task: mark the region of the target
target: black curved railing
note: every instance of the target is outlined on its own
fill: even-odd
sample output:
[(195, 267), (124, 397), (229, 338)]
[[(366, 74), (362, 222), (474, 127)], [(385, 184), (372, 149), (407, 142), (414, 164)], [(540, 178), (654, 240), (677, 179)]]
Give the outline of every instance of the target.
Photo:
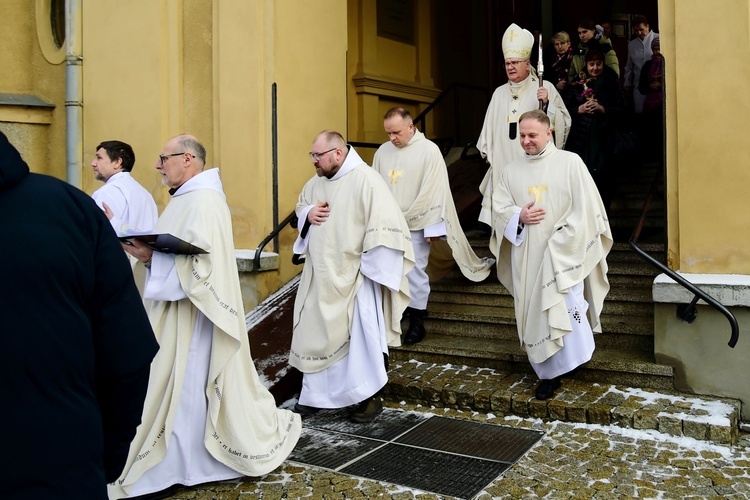
[(647, 214), (654, 196), (658, 188), (661, 178), (661, 171), (658, 171), (645, 202), (637, 225), (630, 240), (629, 245), (637, 254), (692, 293), (694, 297), (689, 304), (682, 304), (677, 307), (677, 317), (689, 323), (693, 322), (697, 315), (696, 307), (698, 300), (702, 300), (722, 313), (729, 321), (731, 328), (731, 335), (728, 343), (729, 347), (735, 348), (739, 335), (739, 327), (736, 319), (728, 309), (711, 296), (677, 273), (670, 269), (637, 246), (637, 242), (644, 225)]
[(297, 217), (295, 211), (293, 211), (282, 221), (264, 238), (255, 251), (253, 263), (253, 270), (260, 270), (260, 265), (262, 250), (265, 246), (279, 234), (281, 230), (288, 225), (294, 228), (297, 228)]
[(459, 90), (463, 89), (481, 92), (487, 94), (488, 90), (486, 87), (456, 82), (454, 82), (438, 95), (439, 96), (412, 120), (421, 132), (427, 135), (426, 124), (426, 116), (451, 93), (453, 94), (454, 104), (454, 108), (456, 111), (456, 118), (454, 124), (455, 128), (454, 133), (455, 138), (458, 144), (463, 144), (460, 127), (461, 123), (457, 112), (461, 109), (460, 102), (460, 94)]

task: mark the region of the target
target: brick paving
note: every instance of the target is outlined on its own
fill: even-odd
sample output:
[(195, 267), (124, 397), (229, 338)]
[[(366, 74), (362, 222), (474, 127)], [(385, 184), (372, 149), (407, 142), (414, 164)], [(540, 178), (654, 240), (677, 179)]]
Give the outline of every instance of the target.
[[(388, 407), (522, 428), (542, 430), (546, 434), (527, 454), (474, 498), (478, 500), (528, 498), (615, 499), (624, 498), (750, 498), (750, 435), (737, 430), (736, 403), (731, 400), (662, 393), (574, 381), (564, 381), (563, 390), (552, 400), (540, 403), (528, 395), (537, 381), (522, 374), (502, 374), (474, 368), (433, 365), (413, 362), (392, 367), (386, 402)], [(287, 462), (268, 476), (184, 488), (171, 499), (287, 499), (300, 498), (323, 499), (373, 498), (422, 500), (451, 498)]]
[[(493, 414), (441, 408), (427, 409), (415, 404), (396, 404), (391, 406), (411, 411), (428, 411), (440, 415), (523, 428), (544, 430), (545, 436), (523, 458), (476, 496), (477, 500), (527, 498), (617, 499), (622, 498), (750, 498), (750, 436), (741, 432), (738, 446), (719, 445), (684, 437), (677, 437), (651, 430), (638, 430), (592, 424), (553, 421), (548, 423), (536, 418), (498, 417)], [(316, 468), (286, 463), (267, 476), (185, 488), (171, 499), (221, 500), (282, 499), (306, 498), (315, 499), (380, 498), (401, 500), (412, 499), (428, 500), (450, 498), (430, 493), (348, 476)]]

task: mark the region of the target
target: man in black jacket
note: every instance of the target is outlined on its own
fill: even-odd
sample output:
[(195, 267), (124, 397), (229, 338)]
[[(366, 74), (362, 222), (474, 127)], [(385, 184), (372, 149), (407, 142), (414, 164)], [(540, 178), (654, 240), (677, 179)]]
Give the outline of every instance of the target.
[(0, 498), (7, 499), (51, 498), (60, 499), (107, 499), (106, 483), (115, 480), (123, 468), (129, 445), (140, 422), (151, 362), (158, 348), (124, 253), (105, 215), (85, 193), (59, 180), (32, 172), (6, 137), (0, 131), (0, 260), (4, 265), (0, 303), (0, 399), (4, 411), (0, 412), (0, 427), (4, 433), (0, 456)]

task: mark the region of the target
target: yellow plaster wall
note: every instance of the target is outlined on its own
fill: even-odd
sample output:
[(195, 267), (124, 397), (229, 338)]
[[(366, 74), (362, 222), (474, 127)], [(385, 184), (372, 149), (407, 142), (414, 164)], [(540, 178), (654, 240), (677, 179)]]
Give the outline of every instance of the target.
[[(271, 174), (270, 124), (270, 83), (277, 82), (278, 131), (279, 209), (279, 220), (283, 219), (295, 208), (299, 193), (304, 183), (314, 175), (314, 169), (308, 155), (313, 141), (320, 131), (331, 128), (346, 136), (347, 116), (347, 0), (317, 0), (313, 2), (300, 2), (296, 0), (275, 0), (274, 4), (273, 52), (269, 55), (273, 62), (273, 78), (268, 79), (265, 95), (269, 96), (268, 118), (265, 125), (269, 132), (267, 145), (268, 157), (264, 167)], [(273, 276), (267, 272), (258, 276), (268, 281), (267, 285), (259, 280), (259, 291), (272, 292), (300, 272), (302, 268), (291, 264), (291, 248), (297, 232), (288, 227), (280, 235), (280, 270), (277, 283), (269, 282)], [(260, 221), (263, 230), (254, 241), (255, 246), (271, 229), (271, 209), (269, 196), (268, 208)], [(271, 184), (264, 187), (270, 195)]]
[[(347, 0), (348, 11), (349, 51), (347, 64), (348, 84), (348, 139), (356, 142), (382, 143), (388, 140), (383, 129), (383, 115), (390, 107), (398, 105), (407, 108), (415, 115), (421, 111), (439, 95), (440, 90), (434, 87), (433, 68), (432, 12), (433, 3), (426, 0), (414, 2), (415, 10), (414, 44), (408, 44), (377, 36), (377, 0)], [(375, 149), (359, 149), (364, 161), (371, 162)]]
[[(165, 141), (182, 131), (196, 135), (208, 149), (207, 167), (219, 166), (232, 215), (236, 248), (255, 248), (272, 228), (272, 83), (278, 85), (279, 220), (293, 211), (301, 185), (315, 173), (307, 156), (314, 136), (327, 127), (346, 133), (346, 0), (321, 0), (311, 4), (288, 0), (182, 0), (133, 0), (127, 3), (114, 0), (84, 0), (84, 142), (86, 162), (83, 173), (84, 189), (91, 194), (101, 184), (93, 179), (88, 164), (99, 141), (116, 138), (133, 145), (137, 159), (133, 175), (153, 194), (161, 210), (169, 198), (153, 167)], [(302, 270), (291, 264), (291, 247), (296, 233), (288, 228), (280, 235), (281, 270), (258, 275), (258, 301), (272, 292)], [(113, 36), (112, 25), (105, 19), (117, 19), (118, 36)]]
[(85, 0), (82, 7), (83, 41), (83, 141), (84, 163), (81, 177), (84, 191), (91, 193), (103, 184), (94, 179), (90, 165), (97, 145), (104, 140), (121, 140), (133, 146), (136, 161), (132, 174), (154, 197), (162, 210), (168, 198), (155, 167), (161, 148), (168, 138), (183, 130), (182, 106), (175, 106), (175, 97), (182, 93), (180, 79), (181, 60), (178, 56), (182, 50), (181, 23), (182, 3), (142, 0), (123, 2), (115, 0)]
[[(55, 105), (54, 109), (27, 108), (14, 106), (0, 106), (0, 128), (19, 150), (33, 171), (65, 179), (66, 172), (65, 157), (65, 96), (64, 65), (50, 63), (45, 58), (38, 41), (36, 12), (40, 2), (33, 0), (1, 0), (0, 5), (0, 19), (4, 20), (2, 31), (2, 48), (0, 52), (0, 93), (32, 95)], [(49, 30), (49, 23), (43, 23), (39, 28)]]
[[(750, 274), (750, 199), (748, 193), (750, 174), (743, 150), (747, 140), (747, 117), (750, 112), (750, 94), (744, 88), (750, 79), (750, 4), (745, 0), (724, 0), (713, 2), (698, 0), (661, 0), (659, 4), (664, 54), (667, 62), (668, 197), (669, 253), (671, 266), (684, 272), (719, 274), (727, 273)], [(707, 26), (720, 26), (721, 36), (713, 37), (710, 44), (705, 38), (697, 35)]]

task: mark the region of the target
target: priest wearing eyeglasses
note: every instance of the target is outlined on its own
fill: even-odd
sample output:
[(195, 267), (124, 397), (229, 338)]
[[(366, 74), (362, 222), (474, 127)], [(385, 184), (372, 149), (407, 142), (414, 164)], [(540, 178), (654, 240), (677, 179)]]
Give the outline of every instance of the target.
[(169, 139), (155, 166), (172, 197), (153, 228), (156, 233), (170, 233), (208, 252), (195, 255), (179, 255), (157, 252), (135, 239), (123, 248), (150, 268), (143, 294), (148, 314), (161, 348), (152, 365), (142, 422), (132, 443), (124, 472), (109, 488), (110, 499), (155, 493), (161, 499), (176, 485), (190, 485), (244, 476), (258, 476), (270, 472), (280, 465), (294, 448), (301, 431), (301, 417), (289, 411), (276, 408), (274, 398), (259, 380), (250, 352), (234, 248), (231, 219), (218, 168), (204, 169), (207, 151), (194, 136), (182, 135)]
[(571, 118), (559, 93), (552, 82), (544, 81), (540, 86), (539, 77), (530, 64), (530, 58), (535, 39), (530, 32), (515, 24), (511, 24), (504, 33), (502, 40), (502, 49), (508, 82), (494, 91), (476, 147), (491, 166), (479, 187), (483, 195), (482, 209), (478, 220), (494, 228), (494, 215), (492, 211), (492, 193), (505, 166), (512, 161), (523, 156), (525, 151), (520, 147), (518, 123), (519, 118), (524, 112), (539, 108), (540, 101), (552, 124), (556, 147), (563, 149), (571, 124)]
[(410, 300), (407, 273), (414, 267), (414, 256), (408, 225), (382, 177), (365, 163), (339, 133), (325, 130), (316, 137), (310, 155), (317, 174), (303, 186), (296, 209), (301, 233), (294, 245), (294, 252), (306, 256), (295, 303), (290, 364), (303, 373), (303, 384), (296, 410), (304, 415), (322, 410), (353, 406), (348, 418), (359, 423), (371, 422), (383, 409), (379, 392), (387, 382), (388, 346), (400, 346), (400, 323), (402, 315)]

